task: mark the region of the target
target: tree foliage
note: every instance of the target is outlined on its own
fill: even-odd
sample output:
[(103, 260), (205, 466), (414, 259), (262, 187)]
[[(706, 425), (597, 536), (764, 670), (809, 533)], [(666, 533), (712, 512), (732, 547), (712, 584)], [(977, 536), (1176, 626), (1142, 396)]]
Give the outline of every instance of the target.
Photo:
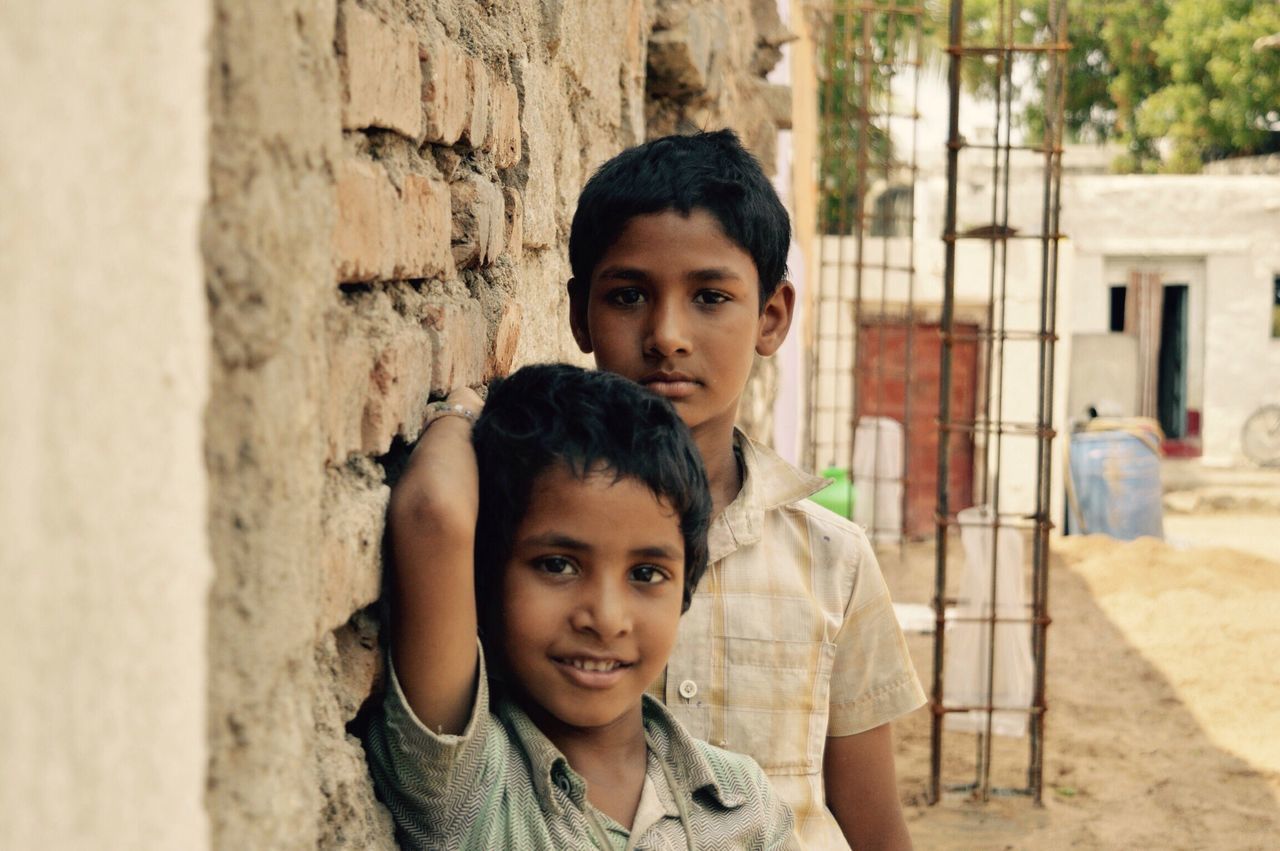
[[(1117, 140), (1126, 150), (1115, 166), (1119, 171), (1198, 171), (1205, 160), (1280, 149), (1280, 49), (1253, 49), (1258, 38), (1280, 32), (1280, 4), (1274, 0), (1070, 0), (1064, 122), (1069, 135), (1082, 140)], [(994, 43), (1011, 31), (1017, 43), (1044, 42), (1049, 36), (1050, 0), (965, 0), (965, 39), (968, 44)], [(1034, 90), (1018, 92), (1026, 128), (1034, 136), (1043, 125), (1042, 74), (1031, 74)], [(990, 64), (968, 68), (964, 79), (972, 91), (990, 95), (996, 91), (996, 68)]]
[(826, 234), (850, 234), (856, 232), (858, 213), (876, 175), (887, 178), (895, 171), (896, 154), (884, 114), (895, 110), (891, 90), (894, 75), (904, 73), (904, 64), (920, 46), (928, 44), (936, 25), (937, 0), (927, 3), (934, 13), (889, 13), (908, 4), (895, 0), (872, 0), (868, 3), (832, 4), (818, 22), (818, 102), (821, 128), (819, 189), (821, 200), (820, 225)]

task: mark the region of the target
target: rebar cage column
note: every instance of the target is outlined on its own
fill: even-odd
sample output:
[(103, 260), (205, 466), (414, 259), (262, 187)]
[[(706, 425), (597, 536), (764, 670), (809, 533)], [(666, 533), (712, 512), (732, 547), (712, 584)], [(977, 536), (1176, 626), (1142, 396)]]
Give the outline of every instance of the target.
[[(918, 101), (925, 9), (917, 0), (835, 0), (807, 5), (818, 39), (819, 99), (819, 273), (814, 304), (814, 346), (810, 356), (810, 401), (806, 463), (815, 469), (843, 465), (853, 479), (858, 424), (864, 415), (899, 414), (895, 404), (884, 398), (886, 381), (902, 381), (900, 458), (884, 459), (900, 464), (902, 485), (896, 525), (880, 517), (883, 459), (890, 450), (877, 427), (872, 444), (857, 451), (871, 465), (870, 486), (860, 499), (869, 500), (870, 512), (862, 515), (873, 537), (901, 543), (908, 512), (905, 476), (912, 441), (910, 392), (916, 291), (915, 237)], [(901, 324), (904, 341), (901, 369), (887, 366), (888, 329)], [(868, 383), (864, 371), (875, 373)]]
[[(1048, 624), (1048, 535), (1053, 525), (1050, 518), (1052, 424), (1062, 142), (1066, 43), (1066, 1), (1050, 0), (1039, 36), (1019, 43), (1017, 34), (1031, 15), (1031, 0), (998, 0), (994, 43), (965, 44), (964, 0), (952, 0), (948, 23), (949, 99), (940, 380), (934, 607), (935, 621), (931, 701), (932, 714), (929, 801), (941, 800), (944, 720), (949, 713), (981, 713), (973, 782), (952, 787), (985, 801), (994, 793), (1027, 794), (1038, 804), (1042, 799), (1044, 742), (1046, 631)], [(975, 495), (986, 508), (982, 523), (990, 531), (990, 583), (981, 618), (957, 618), (947, 612), (957, 601), (948, 592), (948, 546), (959, 523), (949, 492), (952, 434), (970, 435), (982, 448), (982, 462), (976, 465)], [(952, 402), (954, 343), (975, 340), (956, 333), (956, 291), (961, 264), (973, 262), (974, 254), (958, 253), (958, 245), (968, 239), (988, 244), (985, 328), (975, 336), (984, 357), (981, 410), (972, 421), (955, 417)], [(985, 700), (969, 705), (947, 704), (944, 692), (947, 625), (960, 620), (980, 622), (985, 632)], [(997, 624), (1029, 624), (1033, 680), (1029, 705), (997, 705), (994, 683)], [(993, 788), (991, 781), (993, 722), (996, 713), (1029, 713), (1029, 751), (1026, 788)], [(1026, 613), (1002, 613), (998, 595), (997, 545), (1002, 527), (1031, 535), (1031, 593)], [(974, 60), (994, 66), (994, 127), (990, 144), (967, 140), (959, 131), (964, 62)], [(1010, 285), (1025, 286), (1026, 281), (1010, 282), (1009, 271), (1010, 243), (1032, 239), (1039, 244), (1037, 328), (1009, 328)], [(959, 230), (957, 213), (962, 150), (990, 152), (990, 221), (982, 227)], [(1040, 213), (1034, 233), (1022, 233), (1010, 223), (1011, 159), (1015, 151), (1030, 152), (1039, 158)], [(1006, 437), (1033, 440), (1035, 457), (1033, 506), (1004, 506)], [(1034, 417), (1029, 421), (1007, 411), (1009, 345), (1034, 345), (1036, 358)], [(1015, 68), (1040, 78), (1043, 93), (1041, 138), (1035, 143), (1014, 143)]]

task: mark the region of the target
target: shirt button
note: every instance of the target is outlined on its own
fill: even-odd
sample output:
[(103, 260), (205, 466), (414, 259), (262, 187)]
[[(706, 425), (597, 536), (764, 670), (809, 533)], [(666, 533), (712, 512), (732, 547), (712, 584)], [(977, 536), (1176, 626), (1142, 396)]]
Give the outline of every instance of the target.
[(691, 699), (696, 695), (698, 690), (697, 685), (693, 680), (684, 680), (679, 684), (678, 691), (680, 696), (686, 699)]
[(567, 773), (562, 769), (558, 768), (554, 772), (554, 781), (557, 787), (568, 796), (572, 789), (572, 785)]

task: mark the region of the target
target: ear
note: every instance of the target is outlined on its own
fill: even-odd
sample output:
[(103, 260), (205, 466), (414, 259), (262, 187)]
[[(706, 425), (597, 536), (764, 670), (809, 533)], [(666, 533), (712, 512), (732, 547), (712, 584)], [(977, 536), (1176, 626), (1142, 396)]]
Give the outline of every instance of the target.
[(795, 289), (789, 281), (782, 280), (772, 295), (766, 300), (760, 315), (755, 351), (761, 356), (766, 357), (772, 356), (782, 344), (785, 339), (792, 321), (795, 301)]
[(582, 352), (588, 354), (593, 351), (587, 318), (589, 295), (589, 285), (571, 278), (567, 284), (570, 306), (569, 316), (571, 331), (576, 342)]

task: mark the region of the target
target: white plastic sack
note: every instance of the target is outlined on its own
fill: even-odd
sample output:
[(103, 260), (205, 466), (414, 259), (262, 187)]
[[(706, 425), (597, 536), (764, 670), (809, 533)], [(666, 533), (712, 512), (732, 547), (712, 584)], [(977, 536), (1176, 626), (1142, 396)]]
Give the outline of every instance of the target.
[[(995, 565), (997, 613), (998, 617), (1024, 619), (1022, 623), (998, 623), (995, 628), (994, 676), (990, 701), (987, 694), (990, 624), (979, 622), (956, 622), (948, 625), (945, 644), (944, 701), (947, 706), (991, 705), (1013, 707), (1030, 707), (1034, 688), (1034, 664), (1031, 648), (1031, 633), (1023, 567), (1023, 539), (1018, 529), (1000, 527)], [(992, 611), (991, 592), (993, 521), (988, 505), (961, 510), (958, 515), (964, 559), (959, 601), (953, 613), (959, 618), (988, 617)], [(996, 710), (992, 722), (993, 733), (1008, 736), (1026, 736), (1029, 715), (1025, 712)], [(978, 732), (986, 730), (987, 711), (972, 711), (945, 715), (946, 729)]]
[(853, 465), (853, 481), (855, 490), (854, 521), (866, 529), (868, 536), (875, 542), (897, 542), (903, 535), (902, 508), (904, 451), (903, 428), (899, 422), (889, 417), (868, 416), (859, 418), (855, 434)]

